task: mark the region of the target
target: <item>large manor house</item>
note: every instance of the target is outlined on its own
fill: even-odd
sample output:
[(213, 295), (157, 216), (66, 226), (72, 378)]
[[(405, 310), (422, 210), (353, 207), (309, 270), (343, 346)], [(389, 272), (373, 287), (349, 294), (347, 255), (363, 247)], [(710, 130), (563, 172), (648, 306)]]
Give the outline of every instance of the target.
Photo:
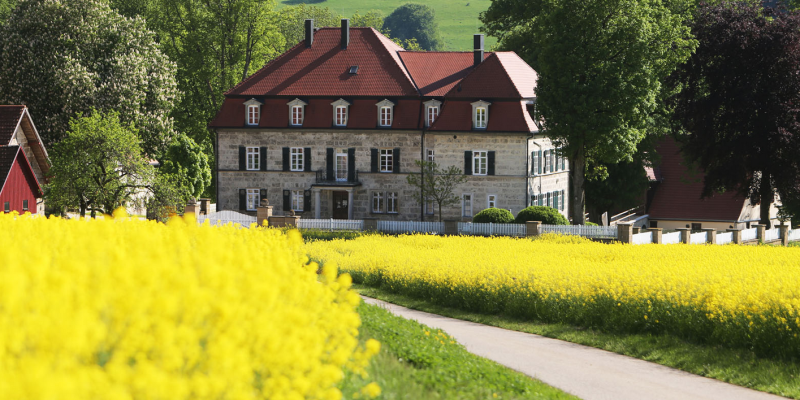
[(312, 20), (306, 20), (305, 39), (226, 93), (221, 109), (210, 125), (217, 133), (217, 209), (251, 212), (266, 198), (278, 214), (293, 212), (306, 218), (428, 220), (439, 219), (436, 204), (417, 201), (418, 189), (407, 183), (407, 174), (420, 174), (419, 160), (435, 161), (441, 168), (457, 166), (468, 179), (454, 190), (460, 204), (443, 208), (441, 217), (468, 221), (482, 209), (493, 207), (508, 209), (515, 213), (530, 205), (550, 205), (566, 215), (568, 194), (568, 163), (540, 133), (532, 114), (537, 73), (514, 52), (483, 52), (483, 35), (475, 35), (474, 52), (428, 52), (406, 51), (373, 28), (349, 28), (349, 20), (342, 20), (341, 28), (314, 28)]

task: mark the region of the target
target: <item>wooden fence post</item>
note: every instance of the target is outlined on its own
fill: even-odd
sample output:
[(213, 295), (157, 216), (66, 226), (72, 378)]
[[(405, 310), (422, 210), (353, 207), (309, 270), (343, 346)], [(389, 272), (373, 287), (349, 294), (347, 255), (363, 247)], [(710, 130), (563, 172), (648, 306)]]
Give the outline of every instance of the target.
[(732, 234), (732, 243), (737, 244), (742, 244), (742, 230), (740, 229), (727, 229), (727, 232), (731, 232)]
[(533, 236), (537, 236), (541, 234), (541, 224), (543, 224), (539, 221), (527, 221), (525, 222), (526, 228), (526, 236), (530, 237)]

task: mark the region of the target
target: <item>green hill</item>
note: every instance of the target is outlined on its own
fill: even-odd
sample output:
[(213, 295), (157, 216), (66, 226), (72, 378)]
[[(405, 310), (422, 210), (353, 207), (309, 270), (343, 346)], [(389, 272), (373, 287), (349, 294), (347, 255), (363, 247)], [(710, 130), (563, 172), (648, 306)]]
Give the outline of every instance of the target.
[[(445, 50), (464, 51), (472, 50), (472, 35), (479, 33), (479, 28), (482, 24), (478, 19), (480, 12), (487, 10), (492, 0), (445, 0), (429, 1), (389, 0), (306, 0), (306, 4), (323, 7), (327, 7), (341, 15), (348, 16), (358, 11), (362, 14), (371, 10), (380, 10), (386, 17), (396, 8), (404, 3), (415, 2), (429, 5), (434, 8), (442, 37), (445, 43)], [(278, 8), (302, 3), (302, 0), (278, 0)], [(486, 37), (485, 46), (487, 50), (497, 42), (493, 37)]]

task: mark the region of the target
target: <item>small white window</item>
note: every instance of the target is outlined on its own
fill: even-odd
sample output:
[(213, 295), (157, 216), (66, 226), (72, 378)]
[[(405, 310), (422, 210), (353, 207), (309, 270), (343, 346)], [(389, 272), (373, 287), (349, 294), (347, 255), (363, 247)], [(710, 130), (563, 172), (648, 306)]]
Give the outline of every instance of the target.
[(247, 147), (246, 152), (247, 170), (259, 170), (260, 166), (260, 156), (258, 147)]
[(381, 107), (380, 110), (380, 125), (386, 127), (388, 127), (392, 125), (392, 108), (390, 107)]
[(337, 149), (336, 155), (335, 172), (336, 181), (347, 181), (348, 175), (347, 165), (348, 163), (348, 155), (346, 149)]
[(429, 106), (427, 109), (427, 126), (431, 126), (435, 121), (438, 116), (439, 112), (439, 107), (437, 106)]
[(347, 122), (347, 107), (343, 106), (340, 106), (336, 107), (336, 125), (339, 126), (346, 126)]
[(496, 208), (496, 195), (491, 194), (487, 196), (487, 208)]
[(551, 168), (550, 159), (550, 150), (545, 150), (544, 152), (543, 163), (544, 161), (543, 168), (543, 173), (547, 174), (549, 171), (550, 166)]
[(292, 190), (291, 202), (292, 210), (303, 212), (304, 196), (304, 190)]
[(303, 123), (304, 113), (303, 106), (292, 106), (292, 125), (297, 126), (301, 126)]
[(304, 149), (299, 147), (292, 147), (290, 150), (290, 171), (304, 171)]
[(477, 151), (473, 151), (473, 175), (487, 175), (488, 161), (488, 151), (481, 150)]
[(436, 161), (435, 160), (435, 154), (434, 150), (430, 149), (428, 149), (427, 152), (427, 161), (432, 162)]
[(472, 217), (472, 195), (470, 194), (463, 194), (462, 199), (462, 216), (465, 217)]
[(380, 172), (390, 173), (393, 172), (393, 149), (380, 149)]
[(259, 122), (259, 107), (254, 105), (250, 105), (252, 106), (248, 106), (248, 125), (257, 125)]
[(387, 213), (398, 213), (398, 193), (396, 192), (389, 192), (386, 194), (387, 202)]
[(481, 129), (486, 128), (487, 123), (486, 119), (487, 109), (484, 107), (477, 107), (475, 111), (475, 128)]
[(247, 210), (252, 211), (256, 210), (259, 203), (259, 189), (247, 189), (247, 193), (246, 202)]
[(382, 192), (373, 192), (372, 197), (372, 212), (375, 213), (382, 213), (383, 211), (383, 204), (384, 200)]

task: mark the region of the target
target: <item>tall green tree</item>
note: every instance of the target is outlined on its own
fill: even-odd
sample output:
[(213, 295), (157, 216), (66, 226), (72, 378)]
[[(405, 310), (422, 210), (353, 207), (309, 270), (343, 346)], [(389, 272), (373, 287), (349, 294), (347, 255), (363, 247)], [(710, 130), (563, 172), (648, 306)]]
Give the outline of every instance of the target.
[(585, 200), (585, 177), (588, 159), (602, 164), (629, 160), (653, 123), (658, 121), (659, 102), (666, 88), (661, 83), (690, 55), (696, 44), (687, 27), (694, 1), (688, 0), (494, 0), (489, 9), (481, 15), (487, 33), (498, 38), (501, 49), (515, 51), (535, 69), (539, 76), (536, 89), (535, 119), (542, 121), (542, 130), (563, 152), (570, 162), (570, 215), (574, 223), (584, 224)]
[(397, 8), (389, 15), (385, 18), (383, 28), (387, 30), (392, 37), (402, 40), (416, 39), (420, 47), (425, 50), (440, 50), (443, 44), (433, 8), (427, 5), (411, 3), (406, 3)]
[(173, 186), (177, 186), (185, 189), (187, 195), (196, 198), (201, 196), (211, 183), (212, 176), (207, 155), (199, 145), (187, 135), (178, 134), (162, 159), (159, 171), (161, 175), (171, 175), (170, 180)]
[(14, 8), (16, 6), (17, 0), (0, 0), (0, 25), (4, 24), (6, 20), (9, 16), (11, 12)]
[(145, 192), (152, 187), (155, 177), (155, 170), (149, 163), (149, 158), (144, 155), (140, 146), (137, 130), (131, 125), (122, 123), (119, 114), (113, 111), (106, 114), (96, 111), (83, 118), (80, 113), (70, 120), (68, 132), (65, 137), (51, 148), (50, 154), (52, 166), (49, 172), (51, 179), (45, 187), (45, 196), (49, 206), (57, 209), (76, 208), (80, 210), (80, 215), (84, 217), (89, 210), (93, 217), (96, 212), (112, 213), (114, 209), (135, 200), (136, 194)]
[(769, 210), (777, 192), (791, 209), (796, 210), (800, 195), (800, 108), (800, 12), (763, 8), (760, 3), (726, 2), (713, 5), (701, 5), (693, 21), (692, 30), (700, 44), (695, 54), (674, 75), (685, 87), (675, 98), (675, 118), (686, 131), (679, 138), (683, 155), (705, 171), (703, 196), (709, 196), (716, 192), (736, 191), (749, 197), (754, 204), (761, 204), (760, 222), (769, 226)]
[(87, 115), (94, 109), (101, 111), (117, 110), (123, 123), (136, 125), (144, 152), (152, 157), (160, 154), (172, 140), (173, 124), (170, 113), (179, 95), (175, 80), (175, 65), (159, 49), (153, 33), (147, 29), (143, 20), (125, 18), (110, 8), (106, 2), (95, 0), (27, 0), (19, 2), (5, 25), (0, 28), (0, 103), (29, 105), (45, 145), (49, 147), (60, 140), (68, 129), (70, 118), (76, 114)]
[(467, 179), (460, 169), (452, 165), (446, 169), (440, 168), (437, 163), (430, 161), (420, 161), (418, 160), (414, 162), (421, 170), (421, 174), (411, 174), (407, 175), (407, 183), (417, 188), (416, 199), (420, 205), (430, 202), (435, 203), (438, 207), (438, 213), (439, 221), (442, 222), (442, 207), (459, 204), (460, 198), (454, 193), (457, 186), (464, 183)]

